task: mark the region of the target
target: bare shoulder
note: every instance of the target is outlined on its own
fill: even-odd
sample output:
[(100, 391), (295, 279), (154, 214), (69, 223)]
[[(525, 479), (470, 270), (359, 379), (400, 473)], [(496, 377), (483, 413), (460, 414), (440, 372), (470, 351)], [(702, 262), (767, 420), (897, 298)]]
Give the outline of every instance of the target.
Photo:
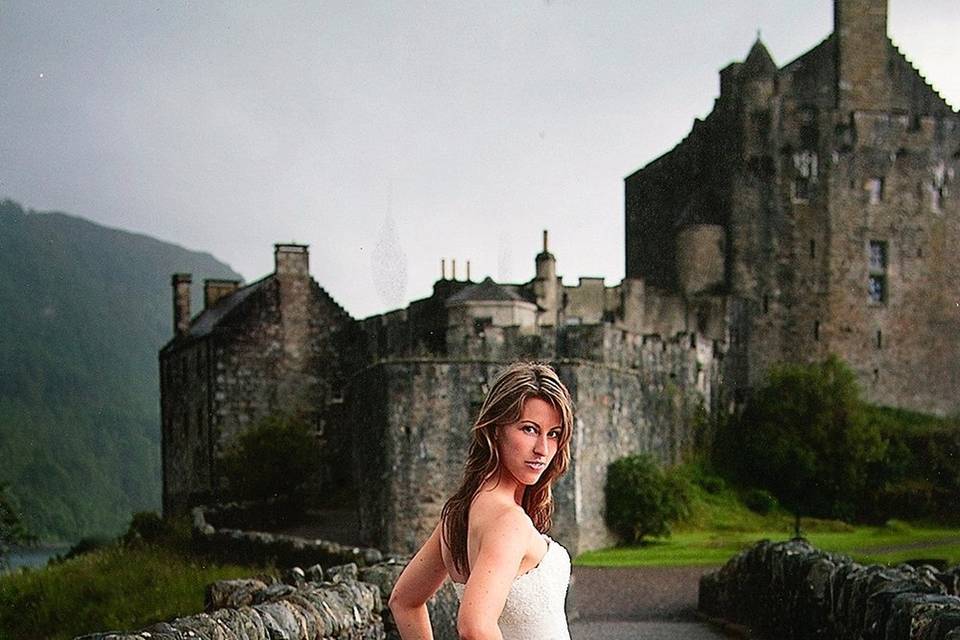
[(524, 510), (517, 504), (490, 503), (475, 505), (477, 513), (472, 512), (471, 516), (476, 516), (474, 531), (481, 545), (492, 541), (509, 539), (515, 543), (525, 544), (534, 528), (531, 520)]

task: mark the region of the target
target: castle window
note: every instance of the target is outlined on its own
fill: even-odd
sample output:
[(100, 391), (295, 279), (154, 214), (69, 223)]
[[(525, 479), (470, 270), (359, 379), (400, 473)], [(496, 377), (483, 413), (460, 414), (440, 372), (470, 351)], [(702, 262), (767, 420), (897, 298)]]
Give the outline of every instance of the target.
[(881, 241), (870, 241), (870, 259), (869, 266), (871, 273), (876, 272), (885, 272), (887, 265), (887, 258), (886, 243)]
[(814, 321), (813, 334), (815, 342), (820, 340), (820, 322), (818, 321)]
[(793, 198), (794, 202), (806, 202), (809, 200), (812, 183), (816, 182), (818, 175), (818, 158), (816, 153), (811, 151), (803, 151), (793, 154), (793, 161), (795, 172), (793, 190)]
[(869, 204), (877, 204), (883, 200), (884, 194), (884, 177), (876, 177), (868, 180), (866, 186), (869, 196)]
[(869, 246), (869, 260), (868, 293), (870, 302), (880, 304), (886, 302), (888, 294), (887, 288), (886, 273), (888, 261), (887, 258), (887, 243), (883, 241), (871, 240)]
[(479, 317), (475, 318), (473, 323), (475, 335), (479, 336), (483, 336), (487, 328), (492, 327), (493, 324), (492, 317)]
[(769, 308), (769, 296), (765, 294), (762, 299), (762, 311), (765, 315), (768, 312)]
[(809, 257), (812, 259), (816, 257), (816, 244), (815, 240), (811, 239), (809, 242)]
[(885, 276), (872, 274), (869, 276), (868, 287), (870, 301), (874, 303), (882, 303), (886, 301), (886, 285)]
[(878, 349), (882, 349), (882, 332), (881, 330), (877, 330), (876, 335), (876, 348)]
[(946, 173), (943, 163), (934, 168), (934, 176), (929, 186), (931, 197), (931, 210), (938, 213), (941, 211), (943, 198), (944, 198), (946, 181)]

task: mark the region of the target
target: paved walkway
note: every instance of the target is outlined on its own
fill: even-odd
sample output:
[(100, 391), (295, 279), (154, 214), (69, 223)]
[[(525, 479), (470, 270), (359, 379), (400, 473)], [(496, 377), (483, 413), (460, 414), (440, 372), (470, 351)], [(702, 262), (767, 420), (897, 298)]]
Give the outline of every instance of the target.
[(726, 638), (726, 636), (707, 623), (693, 622), (619, 621), (595, 621), (591, 622), (580, 621), (569, 624), (572, 640), (714, 640)]
[(726, 637), (719, 629), (696, 618), (696, 610), (699, 579), (703, 573), (714, 570), (718, 567), (640, 568), (597, 568), (575, 567), (568, 605), (571, 616), (570, 631), (573, 640), (600, 638), (607, 640), (637, 639), (642, 640), (706, 640)]

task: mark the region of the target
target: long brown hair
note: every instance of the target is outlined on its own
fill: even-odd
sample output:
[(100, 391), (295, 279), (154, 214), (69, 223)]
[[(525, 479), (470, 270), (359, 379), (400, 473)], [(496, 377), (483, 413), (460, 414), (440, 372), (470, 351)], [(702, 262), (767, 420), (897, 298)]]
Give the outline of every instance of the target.
[(469, 509), (473, 500), (485, 482), (498, 474), (500, 465), (499, 453), (495, 443), (496, 428), (519, 421), (524, 403), (528, 398), (539, 398), (551, 404), (561, 416), (561, 431), (556, 454), (536, 483), (525, 488), (521, 505), (539, 532), (546, 533), (551, 527), (553, 510), (552, 483), (567, 470), (570, 458), (569, 444), (573, 426), (573, 407), (570, 395), (552, 367), (546, 364), (533, 362), (516, 362), (500, 373), (487, 394), (474, 425), (461, 485), (444, 506), (441, 514), (443, 539), (450, 550), (454, 566), (464, 576), (469, 570), (467, 543)]

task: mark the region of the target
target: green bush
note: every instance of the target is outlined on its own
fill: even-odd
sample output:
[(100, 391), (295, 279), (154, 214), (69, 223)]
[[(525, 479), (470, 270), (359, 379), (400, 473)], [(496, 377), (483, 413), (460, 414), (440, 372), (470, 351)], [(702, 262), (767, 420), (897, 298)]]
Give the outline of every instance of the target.
[(320, 452), (314, 429), (306, 419), (297, 415), (279, 414), (267, 418), (239, 436), (235, 445), (225, 456), (223, 462), (229, 484), (235, 497), (245, 500), (264, 500), (278, 497), (295, 498), (299, 495), (298, 491), (318, 468)]
[(942, 418), (883, 407), (871, 407), (867, 419), (876, 424), (887, 443), (887, 454), (872, 466), (870, 483), (863, 502), (863, 518), (880, 524), (890, 518), (921, 518), (947, 522), (957, 522), (956, 504), (960, 503), (960, 430), (956, 419)]
[(823, 363), (807, 365), (786, 364), (773, 368), (766, 384), (756, 390), (740, 417), (729, 422), (718, 441), (720, 462), (744, 484), (768, 489), (785, 507), (797, 514), (846, 519), (855, 518), (878, 464), (884, 459), (886, 444), (877, 425), (867, 419), (867, 409), (860, 399), (853, 372), (838, 358), (831, 356)]
[(669, 523), (688, 514), (690, 502), (690, 486), (684, 475), (678, 473), (664, 472), (649, 455), (639, 454), (622, 458), (609, 465), (605, 489), (606, 507), (605, 517), (608, 526), (623, 543), (641, 543), (644, 538), (652, 536), (668, 536), (670, 532)]
[(773, 511), (778, 505), (776, 498), (767, 491), (762, 489), (750, 489), (743, 497), (743, 502), (746, 507), (752, 511), (761, 515), (766, 515)]

